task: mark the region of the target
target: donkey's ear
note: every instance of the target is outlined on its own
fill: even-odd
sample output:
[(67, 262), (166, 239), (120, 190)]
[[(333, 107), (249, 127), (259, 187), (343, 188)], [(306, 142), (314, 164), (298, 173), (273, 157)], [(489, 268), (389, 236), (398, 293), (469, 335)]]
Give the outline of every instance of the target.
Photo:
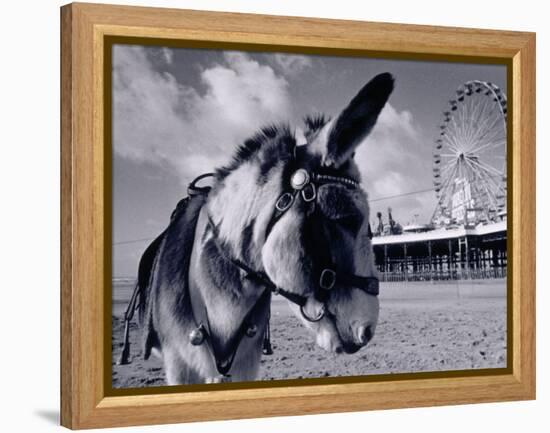
[(321, 150), (323, 157), (323, 165), (337, 167), (350, 158), (357, 147), (373, 128), (381, 111), (385, 105), (394, 87), (394, 80), (391, 74), (383, 73), (375, 77), (363, 87), (336, 119), (330, 122), (318, 137), (314, 146)]

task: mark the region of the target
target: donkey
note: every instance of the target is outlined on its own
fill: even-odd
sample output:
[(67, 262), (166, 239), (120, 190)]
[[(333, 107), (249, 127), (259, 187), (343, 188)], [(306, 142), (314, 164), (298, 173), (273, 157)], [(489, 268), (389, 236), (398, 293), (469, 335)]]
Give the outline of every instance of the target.
[(360, 174), (354, 159), (355, 150), (370, 132), (393, 90), (394, 80), (388, 72), (377, 76), (367, 83), (335, 119), (328, 119), (321, 115), (305, 118), (306, 145), (300, 145), (288, 126), (271, 126), (263, 129), (239, 147), (230, 164), (216, 170), (212, 186), (174, 211), (169, 226), (147, 250), (141, 261), (138, 285), (143, 301), (140, 308), (145, 358), (153, 352), (163, 358), (167, 384), (182, 384), (253, 380), (257, 377), (262, 351), (262, 338), (267, 326), (272, 291), (285, 296), (294, 312), (315, 335), (317, 344), (328, 351), (339, 353), (354, 353), (367, 344), (374, 334), (379, 314), (378, 283), (370, 237), (369, 210), (366, 194), (360, 186)]

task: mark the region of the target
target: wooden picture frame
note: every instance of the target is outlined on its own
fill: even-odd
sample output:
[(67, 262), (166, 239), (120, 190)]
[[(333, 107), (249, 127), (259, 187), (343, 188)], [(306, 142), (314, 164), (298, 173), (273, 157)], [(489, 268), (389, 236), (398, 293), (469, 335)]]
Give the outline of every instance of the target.
[[(72, 429), (304, 414), (531, 399), (535, 399), (535, 35), (530, 33), (317, 19), (88, 4), (76, 3), (61, 8), (61, 416), (61, 424)], [(286, 382), (278, 386), (218, 388), (188, 392), (124, 395), (109, 395), (106, 380), (105, 333), (110, 312), (106, 307), (106, 285), (110, 284), (104, 246), (109, 244), (107, 190), (109, 186), (105, 174), (111, 159), (105, 154), (106, 124), (104, 76), (106, 40), (113, 37), (158, 40), (176, 44), (183, 40), (188, 45), (315, 53), (336, 52), (389, 58), (438, 59), (483, 63), (487, 59), (495, 59), (508, 66), (509, 124), (509, 210), (509, 248), (511, 268), (508, 279), (509, 339), (511, 346), (507, 369), (498, 372), (482, 371), (477, 374), (419, 374), (399, 375), (391, 379), (376, 377), (371, 380), (307, 383), (298, 387)]]

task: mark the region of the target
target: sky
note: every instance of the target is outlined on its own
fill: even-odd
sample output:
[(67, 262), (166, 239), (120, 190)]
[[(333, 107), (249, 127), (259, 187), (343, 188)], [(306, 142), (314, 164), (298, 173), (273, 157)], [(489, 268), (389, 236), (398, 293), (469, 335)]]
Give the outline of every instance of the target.
[(473, 79), (489, 81), (506, 90), (506, 71), (505, 66), (324, 56), (309, 56), (285, 54), (115, 45), (113, 49), (113, 277), (135, 277), (140, 256), (150, 240), (164, 229), (177, 202), (186, 195), (186, 186), (197, 175), (211, 171), (229, 160), (236, 146), (263, 126), (271, 123), (286, 122), (300, 134), (303, 116), (320, 112), (336, 117), (363, 85), (379, 72), (391, 72), (395, 79), (395, 89), (372, 132), (358, 148), (355, 158), (363, 177), (363, 185), (371, 201), (371, 216), (392, 206), (394, 219), (404, 224), (414, 221), (429, 222), (435, 206), (435, 193), (431, 191), (391, 198), (397, 195), (433, 188), (432, 153), (444, 112), (460, 84)]

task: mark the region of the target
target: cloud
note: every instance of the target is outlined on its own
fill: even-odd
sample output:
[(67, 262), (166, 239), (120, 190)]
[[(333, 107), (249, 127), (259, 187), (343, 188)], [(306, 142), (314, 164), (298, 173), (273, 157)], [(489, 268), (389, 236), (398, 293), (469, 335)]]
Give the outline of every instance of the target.
[[(273, 56), (269, 64), (260, 63), (246, 54), (238, 52), (226, 52), (219, 61), (199, 71), (200, 88), (182, 85), (183, 81), (190, 82), (189, 77), (177, 77), (162, 70), (168, 61), (173, 61), (173, 52), (153, 55), (144, 48), (132, 46), (115, 46), (113, 62), (113, 143), (115, 153), (134, 161), (155, 164), (178, 175), (184, 186), (197, 175), (226, 163), (236, 145), (267, 123), (294, 118), (292, 99), (286, 77), (291, 73), (311, 66), (309, 57), (277, 54)], [(431, 187), (431, 149), (409, 110), (398, 111), (390, 103), (383, 110), (374, 129), (357, 151), (356, 160), (363, 174), (364, 184), (370, 198), (375, 200)], [(392, 205), (396, 217), (404, 224), (416, 214), (421, 214), (420, 220), (428, 220), (434, 205), (434, 192), (401, 197), (397, 199), (372, 202), (373, 213)]]
[(431, 148), (428, 141), (415, 125), (413, 115), (408, 110), (398, 111), (389, 102), (380, 114), (378, 121), (371, 133), (358, 148), (355, 158), (363, 176), (363, 183), (371, 200), (372, 216), (377, 211), (385, 211), (387, 207), (392, 207), (394, 215), (402, 224), (406, 224), (418, 213), (419, 221), (427, 222), (431, 216), (435, 201), (433, 191), (409, 195), (391, 199), (391, 197), (431, 188), (431, 174), (432, 170), (431, 161)]
[(164, 60), (167, 63), (165, 64), (171, 65), (173, 62), (173, 52), (171, 49), (164, 47), (161, 50)]
[[(283, 76), (277, 75), (272, 67), (260, 64), (243, 53), (225, 51), (223, 61), (200, 71), (200, 79), (205, 89), (201, 94), (195, 88), (183, 85), (170, 73), (157, 70), (153, 57), (147, 55), (146, 48), (132, 46), (115, 46), (113, 61), (113, 137), (114, 151), (124, 157), (139, 162), (153, 163), (176, 172), (184, 184), (203, 171), (211, 171), (217, 166), (224, 163), (234, 147), (267, 123), (290, 118), (292, 111), (287, 81)], [(172, 53), (164, 58), (172, 61)]]
[(282, 73), (287, 76), (292, 76), (296, 75), (300, 73), (307, 68), (312, 66), (312, 60), (310, 57), (301, 55), (276, 53), (277, 54), (271, 54), (267, 57), (270, 62), (281, 70)]
[(227, 65), (219, 65), (203, 71), (202, 78), (208, 89), (202, 100), (198, 101), (203, 115), (208, 116), (214, 112), (223, 119), (227, 126), (253, 130), (265, 122), (280, 120), (289, 114), (291, 106), (287, 82), (282, 76), (277, 76), (271, 67), (259, 63), (251, 59), (245, 53), (227, 52), (224, 55)]

